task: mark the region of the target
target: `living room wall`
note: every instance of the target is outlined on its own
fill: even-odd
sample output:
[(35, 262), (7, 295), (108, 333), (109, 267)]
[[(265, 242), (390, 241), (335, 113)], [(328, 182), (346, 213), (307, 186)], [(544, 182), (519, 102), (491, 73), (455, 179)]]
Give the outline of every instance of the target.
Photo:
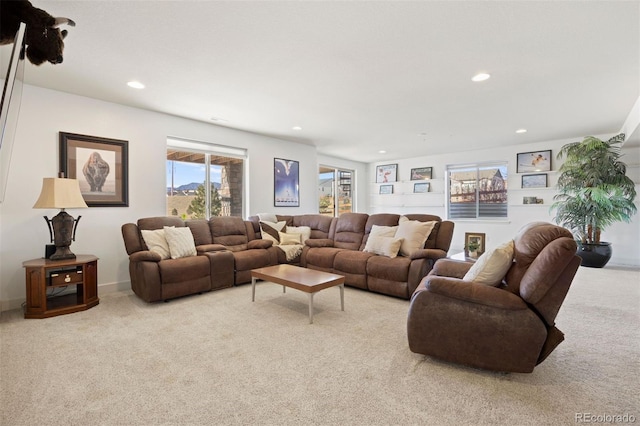
[[(575, 138), (535, 143), (517, 144), (485, 150), (470, 150), (462, 152), (386, 161), (369, 165), (369, 212), (418, 213), (431, 213), (445, 218), (445, 169), (447, 165), (478, 163), (490, 161), (508, 161), (508, 220), (456, 220), (450, 254), (463, 251), (465, 232), (486, 233), (486, 245), (488, 249), (512, 238), (522, 226), (532, 221), (544, 221), (553, 223), (554, 212), (550, 212), (558, 176), (558, 168), (560, 164), (555, 158), (563, 144), (583, 140), (581, 136)], [(616, 223), (603, 232), (603, 240), (612, 243), (613, 255), (608, 265), (640, 266), (640, 246), (637, 241), (640, 230), (640, 214), (636, 214), (630, 223)], [(521, 189), (521, 180), (523, 173), (516, 173), (516, 155), (520, 153), (545, 150), (552, 150), (552, 171), (548, 173), (548, 187), (540, 189)], [(376, 165), (398, 164), (398, 182), (394, 183), (394, 194), (379, 195), (380, 184), (376, 183)], [(414, 181), (410, 181), (410, 169), (420, 167), (433, 167), (430, 192), (426, 194), (412, 194)], [(636, 190), (640, 192), (640, 147), (623, 147), (623, 160), (628, 166), (627, 173), (636, 184)], [(544, 199), (544, 204), (523, 205), (523, 196), (533, 196)], [(640, 211), (640, 196), (636, 200), (636, 205)], [(602, 138), (607, 138), (613, 135), (598, 135)]]
[[(71, 248), (75, 254), (90, 253), (99, 257), (98, 272), (99, 292), (114, 288), (129, 289), (128, 261), (120, 232), (121, 225), (144, 217), (165, 215), (165, 181), (166, 139), (170, 136), (248, 149), (248, 193), (246, 211), (248, 215), (263, 212), (298, 214), (317, 212), (318, 158), (315, 147), (281, 140), (201, 122), (31, 86), (25, 84), (5, 199), (0, 205), (0, 310), (18, 308), (25, 298), (25, 274), (22, 261), (44, 256), (44, 245), (49, 243), (49, 235), (43, 215), (53, 217), (57, 210), (34, 210), (33, 206), (40, 192), (43, 177), (56, 177), (59, 163), (58, 136), (59, 131), (127, 140), (129, 152), (129, 207), (98, 207), (69, 210), (73, 217), (82, 216), (78, 226), (77, 237)], [(300, 161), (300, 207), (273, 208), (273, 157), (292, 159)], [(366, 188), (366, 164), (324, 157), (322, 163), (339, 162), (343, 166), (356, 170), (362, 182), (361, 187)]]

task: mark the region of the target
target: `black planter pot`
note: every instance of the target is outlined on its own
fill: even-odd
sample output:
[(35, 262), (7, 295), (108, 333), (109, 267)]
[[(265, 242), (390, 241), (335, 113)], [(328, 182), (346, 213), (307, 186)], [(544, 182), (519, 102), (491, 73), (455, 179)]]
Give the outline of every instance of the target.
[(604, 267), (610, 259), (612, 255), (611, 243), (606, 242), (602, 242), (598, 244), (584, 243), (578, 242), (577, 255), (582, 258), (581, 266), (600, 268)]

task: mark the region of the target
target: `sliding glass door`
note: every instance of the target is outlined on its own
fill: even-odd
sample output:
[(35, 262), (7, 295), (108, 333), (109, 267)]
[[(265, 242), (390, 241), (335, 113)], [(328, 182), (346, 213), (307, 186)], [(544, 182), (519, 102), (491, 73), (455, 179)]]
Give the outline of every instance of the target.
[(324, 166), (320, 166), (319, 171), (319, 213), (328, 216), (338, 216), (343, 213), (353, 211), (352, 201), (353, 199), (353, 171)]

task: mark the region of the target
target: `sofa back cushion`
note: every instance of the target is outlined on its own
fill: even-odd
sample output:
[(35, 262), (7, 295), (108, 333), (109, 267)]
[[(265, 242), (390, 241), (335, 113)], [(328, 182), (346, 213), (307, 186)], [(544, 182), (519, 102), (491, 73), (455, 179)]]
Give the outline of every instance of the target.
[(240, 217), (214, 217), (209, 220), (209, 225), (214, 245), (215, 244), (221, 244), (226, 246), (229, 251), (239, 251), (246, 250), (248, 242), (247, 229), (244, 220)]
[(138, 228), (141, 230), (149, 230), (162, 229), (166, 226), (182, 227), (186, 226), (184, 221), (181, 218), (172, 216), (166, 216), (162, 217), (154, 217), (142, 218), (137, 221)]
[(383, 227), (392, 226), (397, 226), (400, 215), (396, 214), (380, 213), (378, 214), (373, 214), (369, 216), (365, 225), (365, 233), (359, 250), (363, 251), (366, 245), (372, 229), (374, 225)]
[(365, 231), (365, 226), (368, 219), (369, 215), (361, 213), (344, 213), (338, 217), (335, 225), (334, 242), (334, 247), (355, 250), (359, 250), (362, 244)]
[[(329, 238), (329, 234), (332, 222), (337, 219), (333, 217), (316, 214), (306, 214), (304, 215), (298, 215), (292, 217), (291, 223), (288, 222), (287, 225), (296, 227), (307, 226), (311, 229), (311, 239), (324, 239)], [(284, 220), (283, 218), (278, 220)]]
[(203, 245), (213, 244), (213, 241), (210, 228), (209, 223), (206, 219), (190, 219), (185, 222), (188, 227), (190, 228), (193, 235), (195, 244), (196, 246)]

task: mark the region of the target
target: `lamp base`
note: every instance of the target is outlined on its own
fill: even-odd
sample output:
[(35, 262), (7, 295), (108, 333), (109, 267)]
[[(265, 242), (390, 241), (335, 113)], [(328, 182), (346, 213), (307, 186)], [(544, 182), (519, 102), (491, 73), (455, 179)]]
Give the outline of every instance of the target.
[(72, 253), (68, 246), (63, 246), (65, 247), (56, 247), (56, 249), (55, 253), (51, 255), (50, 260), (59, 260), (72, 259), (76, 258), (76, 254)]

